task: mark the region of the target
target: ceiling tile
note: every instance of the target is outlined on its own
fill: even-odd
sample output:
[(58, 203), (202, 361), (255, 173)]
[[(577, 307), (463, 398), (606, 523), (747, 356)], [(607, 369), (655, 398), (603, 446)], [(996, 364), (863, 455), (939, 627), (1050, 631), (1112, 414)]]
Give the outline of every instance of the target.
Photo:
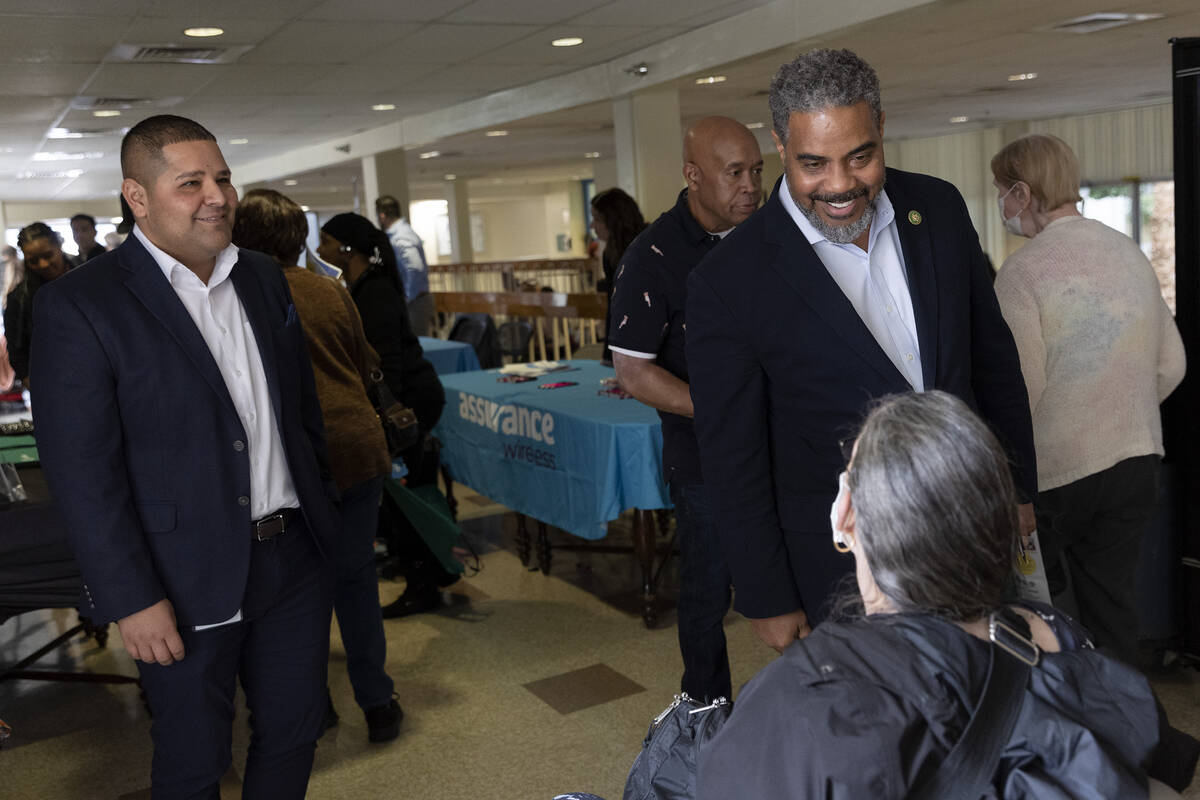
[(0, 95), (25, 95), (39, 97), (58, 95), (74, 96), (95, 69), (95, 65), (81, 64), (9, 64), (0, 69)]
[(327, 68), (319, 78), (302, 89), (306, 93), (323, 93), (354, 92), (368, 90), (383, 92), (400, 91), (413, 88), (417, 80), (426, 75), (439, 69), (440, 65), (431, 63), (419, 64), (406, 63), (386, 69), (383, 65), (350, 65)]
[(384, 23), (318, 22), (291, 22), (266, 39), (257, 47), (242, 57), (241, 63), (344, 63), (362, 63), (363, 56), (393, 43), (420, 27), (415, 23)]
[(394, 46), (377, 51), (360, 60), (368, 63), (393, 64), (446, 64), (457, 63), (468, 59), (474, 54), (490, 51), (527, 36), (537, 30), (537, 26), (503, 25), (431, 24), (406, 37)]
[(462, 64), (445, 69), (419, 80), (419, 88), (432, 91), (443, 90), (471, 91), (476, 94), (484, 94), (533, 82), (554, 73), (554, 69), (536, 65), (504, 65)]
[[(691, 28), (741, 13), (754, 7), (767, 4), (772, 0), (742, 0), (736, 3), (725, 0), (655, 0), (651, 3), (644, 0), (617, 0), (594, 8), (570, 20), (570, 24), (601, 25), (627, 25), (636, 24), (646, 27), (658, 25)], [(697, 23), (697, 18), (703, 18), (704, 23)]]
[(147, 97), (190, 96), (218, 76), (220, 67), (213, 65), (185, 64), (140, 64), (105, 63), (92, 80), (78, 92), (86, 96)]
[[(660, 28), (648, 31), (644, 27), (624, 26), (557, 26), (545, 29), (498, 49), (483, 54), (472, 60), (478, 63), (562, 65), (573, 68), (598, 63), (641, 48), (675, 35), (682, 30), (674, 28)], [(566, 48), (551, 47), (551, 41), (559, 36), (577, 35), (585, 39), (582, 45)]]
[(299, 17), (308, 10), (318, 4), (321, 0), (205, 0), (201, 3), (196, 0), (142, 0), (140, 11), (144, 16), (185, 18), (193, 20), (191, 24), (202, 25), (212, 24), (211, 20), (230, 19), (291, 20)]
[(37, 16), (0, 16), (0, 63), (28, 62), (51, 63), (79, 63), (98, 62), (112, 48), (112, 42), (120, 38), (129, 21), (128, 17), (102, 18), (79, 20), (41, 15)]
[(196, 24), (196, 18), (192, 16), (164, 17), (140, 17), (133, 21), (120, 39), (123, 43), (144, 44), (171, 44), (183, 46), (225, 46), (257, 44), (286, 24), (286, 20), (277, 18), (257, 19), (239, 15), (226, 17), (206, 18), (206, 23), (223, 28), (225, 32), (222, 36), (207, 38), (194, 38), (185, 36), (182, 30)]
[(335, 21), (351, 20), (407, 22), (427, 22), (436, 20), (451, 12), (470, 4), (470, 0), (421, 0), (417, 2), (400, 2), (382, 3), (377, 0), (326, 0), (303, 14), (303, 19)]
[(12, 15), (64, 16), (73, 17), (120, 17), (131, 18), (138, 13), (142, 0), (105, 0), (105, 2), (88, 2), (84, 3), (79, 0), (5, 0), (3, 7), (3, 16)]
[(597, 4), (597, 0), (477, 0), (447, 17), (447, 21), (462, 22), (507, 23), (525, 23), (541, 25), (549, 25), (568, 19), (592, 8)]
[(327, 74), (327, 66), (320, 64), (240, 64), (212, 65), (213, 77), (200, 94), (207, 96), (234, 97), (239, 96), (274, 95), (294, 93), (299, 94), (306, 90), (307, 85)]

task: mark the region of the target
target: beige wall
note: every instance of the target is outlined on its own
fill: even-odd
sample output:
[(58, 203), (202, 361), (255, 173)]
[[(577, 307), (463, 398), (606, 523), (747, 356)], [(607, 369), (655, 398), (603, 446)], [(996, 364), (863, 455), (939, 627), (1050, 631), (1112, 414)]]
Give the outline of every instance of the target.
[[(574, 200), (574, 195), (581, 192), (578, 182), (560, 182), (511, 187), (471, 186), (471, 212), (482, 217), (485, 237), (484, 248), (475, 252), (474, 261), (492, 261), (580, 257), (584, 255), (582, 202)], [(555, 245), (558, 234), (570, 235), (573, 250), (561, 254)]]

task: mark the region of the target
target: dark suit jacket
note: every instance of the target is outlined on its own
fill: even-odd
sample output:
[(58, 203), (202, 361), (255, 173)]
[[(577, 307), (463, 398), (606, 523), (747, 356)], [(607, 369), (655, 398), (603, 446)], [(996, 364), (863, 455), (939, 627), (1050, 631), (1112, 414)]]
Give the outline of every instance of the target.
[[(36, 297), (31, 378), (37, 443), (50, 487), (71, 530), (72, 543), (86, 582), (89, 615), (98, 621), (119, 619), (168, 597), (181, 625), (211, 624), (229, 619), (242, 605), (250, 557), (250, 469), (246, 435), (218, 367), (200, 333), (161, 270), (134, 235), (115, 251), (101, 256), (42, 288)], [(256, 338), (288, 464), (305, 519), (321, 550), (330, 557), (338, 529), (331, 500), (338, 498), (325, 455), (321, 417), (305, 341), (283, 273), (266, 255), (242, 250), (230, 277)]]
[[(687, 354), (702, 468), (718, 530), (722, 531), (737, 593), (736, 608), (751, 617), (775, 616), (801, 607), (789, 560), (804, 556), (784, 531), (821, 534), (821, 545), (830, 547), (828, 514), (844, 464), (838, 440), (854, 435), (873, 398), (913, 389), (888, 358), (779, 201), (780, 183), (770, 200), (699, 264), (688, 281)], [(987, 420), (1010, 453), (1018, 486), (1028, 500), (1036, 494), (1036, 466), (1029, 406), (1014, 342), (994, 297), (990, 273), (961, 196), (952, 185), (936, 178), (888, 169), (886, 189), (895, 211), (918, 333), (925, 387), (955, 393)]]

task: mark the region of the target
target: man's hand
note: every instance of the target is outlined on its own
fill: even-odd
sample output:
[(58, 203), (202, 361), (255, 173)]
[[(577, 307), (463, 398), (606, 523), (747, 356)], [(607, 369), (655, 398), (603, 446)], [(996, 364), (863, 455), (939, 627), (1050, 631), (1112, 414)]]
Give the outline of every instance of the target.
[(790, 613), (774, 617), (749, 620), (753, 631), (762, 641), (780, 653), (793, 642), (810, 634), (812, 630), (808, 622), (806, 614), (801, 608)]
[(1030, 536), (1036, 529), (1036, 518), (1033, 503), (1025, 503), (1018, 506), (1019, 522), (1019, 530), (1022, 540), (1027, 548), (1030, 544)]
[(169, 665), (184, 658), (185, 648), (178, 631), (172, 605), (166, 598), (153, 605), (116, 621), (126, 649), (133, 659), (163, 665)]

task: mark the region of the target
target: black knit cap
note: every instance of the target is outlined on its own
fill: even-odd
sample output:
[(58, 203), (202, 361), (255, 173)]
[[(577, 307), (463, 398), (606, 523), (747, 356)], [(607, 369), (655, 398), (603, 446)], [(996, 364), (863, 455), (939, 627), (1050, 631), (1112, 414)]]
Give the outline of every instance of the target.
[(338, 241), (365, 256), (370, 257), (375, 253), (376, 248), (373, 240), (373, 234), (377, 230), (371, 222), (361, 215), (347, 212), (334, 216), (323, 225), (321, 230)]

